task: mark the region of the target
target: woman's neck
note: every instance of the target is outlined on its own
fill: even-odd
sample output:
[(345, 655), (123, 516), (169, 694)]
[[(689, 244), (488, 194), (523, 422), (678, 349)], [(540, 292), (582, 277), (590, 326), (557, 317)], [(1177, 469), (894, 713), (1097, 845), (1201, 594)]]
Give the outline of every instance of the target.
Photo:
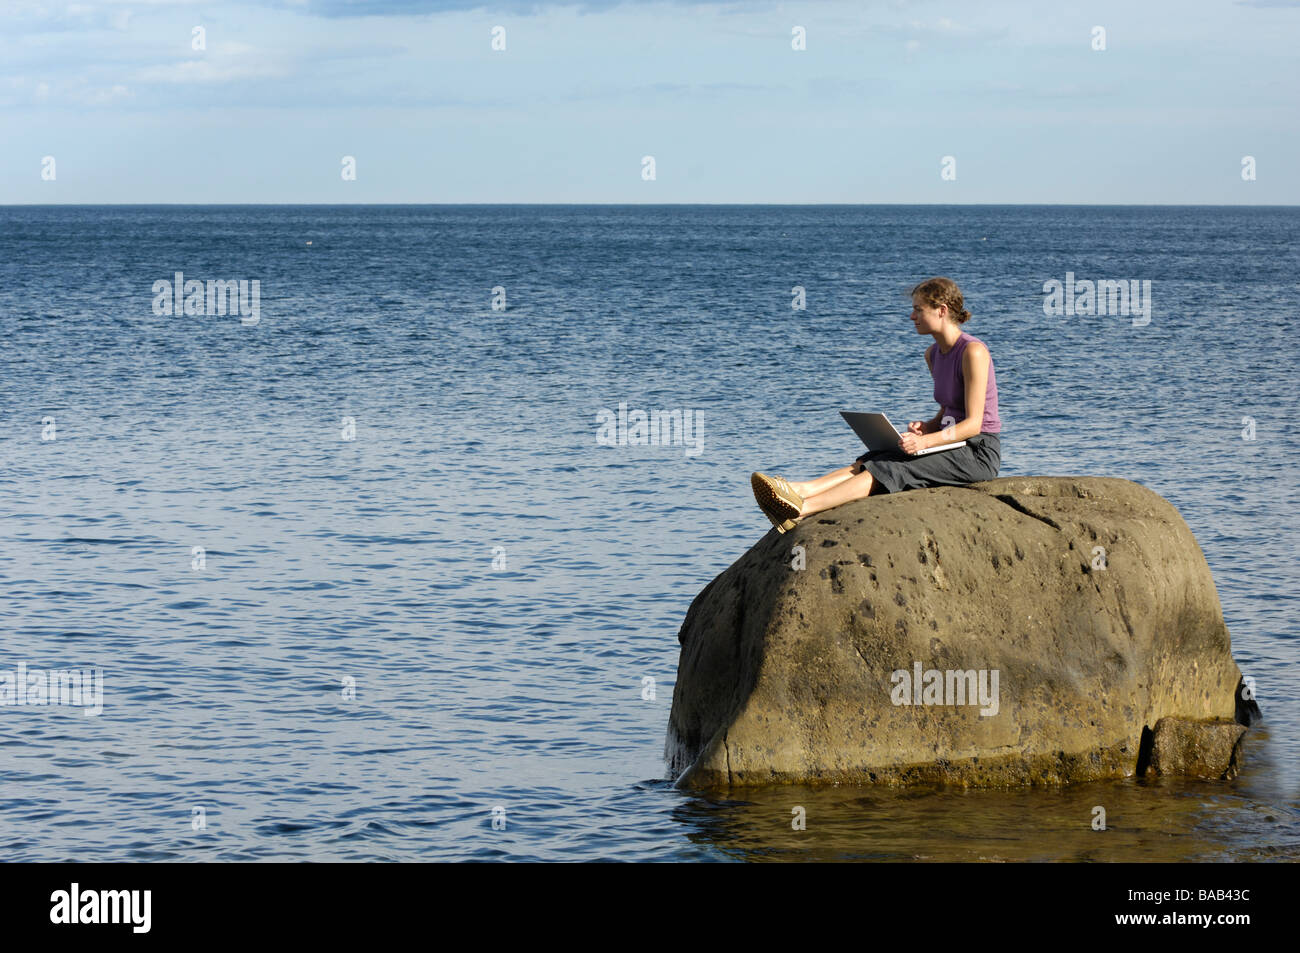
[(963, 332), (959, 326), (955, 324), (949, 324), (940, 332), (933, 334), (936, 340), (942, 353), (946, 353), (950, 352), (957, 342)]

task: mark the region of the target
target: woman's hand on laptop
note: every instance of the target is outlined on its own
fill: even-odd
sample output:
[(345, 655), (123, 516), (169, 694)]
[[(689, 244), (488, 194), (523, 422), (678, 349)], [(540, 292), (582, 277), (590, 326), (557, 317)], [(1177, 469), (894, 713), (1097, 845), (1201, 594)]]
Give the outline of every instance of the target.
[(912, 433), (921, 434), (925, 433), (925, 422), (921, 421), (913, 421), (908, 424), (908, 431)]
[(927, 446), (921, 435), (911, 430), (910, 426), (908, 432), (901, 434), (899, 444), (900, 448), (906, 453), (910, 455), (914, 454), (923, 449)]

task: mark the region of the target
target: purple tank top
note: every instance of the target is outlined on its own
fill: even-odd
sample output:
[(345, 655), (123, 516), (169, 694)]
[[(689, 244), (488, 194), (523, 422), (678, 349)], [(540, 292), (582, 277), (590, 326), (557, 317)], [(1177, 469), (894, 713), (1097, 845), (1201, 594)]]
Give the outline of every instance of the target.
[[(936, 341), (931, 353), (932, 376), (934, 381), (934, 400), (942, 406), (941, 418), (951, 416), (957, 424), (967, 417), (965, 405), (965, 383), (962, 368), (963, 354), (968, 342), (980, 340), (966, 332), (962, 333), (951, 350), (945, 355)], [(980, 433), (1000, 433), (1001, 423), (998, 412), (997, 392), (993, 362), (991, 353), (985, 399), (980, 429)]]

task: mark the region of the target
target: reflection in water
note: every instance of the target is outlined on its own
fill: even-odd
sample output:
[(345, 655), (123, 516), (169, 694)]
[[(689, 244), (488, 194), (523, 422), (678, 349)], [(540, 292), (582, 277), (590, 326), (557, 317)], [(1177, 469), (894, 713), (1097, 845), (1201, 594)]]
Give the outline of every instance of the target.
[[(1300, 797), (1271, 788), (1267, 760), (1267, 735), (1256, 725), (1244, 748), (1247, 767), (1235, 782), (1132, 779), (1017, 790), (984, 790), (787, 786), (733, 792), (727, 797), (690, 796), (674, 813), (693, 842), (736, 861), (1004, 861), (1147, 862), (1300, 860)], [(792, 830), (793, 808), (806, 811), (806, 830)], [(1095, 807), (1105, 808), (1105, 831), (1092, 829)]]

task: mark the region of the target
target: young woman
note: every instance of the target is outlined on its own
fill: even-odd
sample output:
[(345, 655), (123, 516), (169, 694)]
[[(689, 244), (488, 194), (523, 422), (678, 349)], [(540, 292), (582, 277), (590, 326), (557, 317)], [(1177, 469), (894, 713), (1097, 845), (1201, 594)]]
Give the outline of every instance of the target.
[[(756, 472), (750, 481), (760, 507), (780, 532), (788, 531), (802, 518), (869, 495), (942, 485), (960, 485), (994, 478), (1000, 470), (1000, 430), (996, 383), (991, 355), (984, 343), (960, 328), (972, 315), (964, 308), (962, 292), (951, 279), (935, 276), (912, 289), (912, 321), (918, 334), (929, 334), (936, 340), (925, 352), (940, 410), (928, 421), (912, 421), (894, 449), (867, 452), (850, 465), (806, 482), (793, 482)], [(913, 455), (921, 449), (966, 440), (966, 446), (922, 456)]]

